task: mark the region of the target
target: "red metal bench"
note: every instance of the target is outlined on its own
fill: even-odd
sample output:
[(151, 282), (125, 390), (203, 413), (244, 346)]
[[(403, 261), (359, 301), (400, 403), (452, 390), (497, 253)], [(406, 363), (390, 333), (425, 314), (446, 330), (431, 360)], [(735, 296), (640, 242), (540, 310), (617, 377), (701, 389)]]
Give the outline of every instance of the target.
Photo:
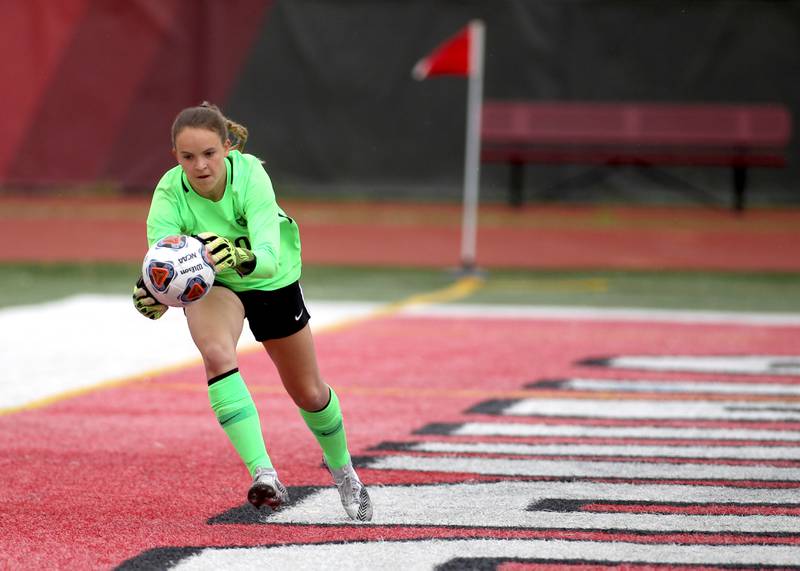
[(791, 115), (784, 106), (775, 104), (690, 104), (488, 101), (483, 105), (481, 161), (487, 163), (508, 163), (510, 167), (510, 202), (517, 205), (522, 204), (523, 168), (525, 163), (653, 166), (694, 166), (731, 167), (733, 174), (733, 208), (744, 210), (747, 169), (751, 167), (781, 168), (786, 166), (785, 151), (791, 137)]

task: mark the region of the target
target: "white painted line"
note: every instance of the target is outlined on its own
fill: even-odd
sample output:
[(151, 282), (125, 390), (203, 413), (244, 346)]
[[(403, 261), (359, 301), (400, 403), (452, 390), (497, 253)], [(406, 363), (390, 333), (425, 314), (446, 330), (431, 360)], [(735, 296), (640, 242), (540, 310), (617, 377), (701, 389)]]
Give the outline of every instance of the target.
[[(348, 569), (376, 569), (376, 562), (396, 562), (399, 568), (409, 571), (432, 571), (449, 562), (460, 561), (462, 569), (473, 567), (486, 559), (515, 562), (536, 561), (581, 561), (607, 563), (665, 564), (682, 565), (735, 565), (757, 567), (769, 565), (795, 566), (800, 559), (800, 546), (778, 545), (687, 545), (589, 541), (535, 540), (460, 539), (452, 540), (391, 541), (357, 542), (237, 548), (230, 547), (206, 548), (172, 568), (183, 571), (205, 571), (211, 569), (241, 570), (262, 569), (290, 569), (294, 571), (317, 571), (322, 562), (345, 562)], [(470, 560), (476, 560), (472, 566)]]
[(800, 468), (789, 468), (770, 466), (757, 466), (663, 463), (564, 460), (500, 459), (476, 457), (428, 457), (405, 455), (393, 455), (373, 458), (368, 464), (369, 469), (456, 473), (473, 473), (487, 475), (528, 476), (564, 478), (608, 478), (672, 480), (744, 480), (767, 481), (800, 481)]
[(619, 379), (574, 378), (565, 380), (559, 385), (559, 389), (580, 391), (617, 392), (691, 393), (714, 394), (759, 395), (782, 396), (800, 396), (800, 384), (778, 383), (749, 383), (686, 381), (665, 381), (642, 379), (631, 380)]
[(744, 421), (756, 420), (767, 421), (800, 421), (800, 403), (790, 404), (771, 402), (718, 402), (663, 400), (612, 400), (574, 399), (540, 399), (530, 398), (513, 402), (502, 410), (502, 415), (517, 416), (572, 417), (587, 418), (626, 419), (678, 419)]
[(491, 436), (538, 437), (602, 438), (706, 440), (742, 440), (765, 441), (800, 441), (800, 431), (791, 431), (733, 428), (728, 429), (637, 426), (610, 427), (604, 426), (560, 424), (556, 425), (509, 423), (466, 423), (457, 427), (450, 434), (460, 436)]
[(644, 356), (620, 356), (609, 359), (606, 367), (613, 368), (658, 371), (728, 374), (793, 376), (800, 376), (800, 355), (749, 355), (723, 356), (648, 355)]
[(414, 317), (422, 316), (430, 317), (493, 319), (616, 321), (675, 323), (688, 324), (720, 324), (764, 326), (800, 326), (800, 313), (740, 312), (647, 309), (578, 307), (562, 306), (545, 306), (478, 304), (454, 304), (430, 305), (423, 307), (408, 307), (403, 311), (403, 315)]
[(463, 443), (430, 441), (413, 443), (405, 449), (418, 452), (524, 455), (561, 456), (600, 456), (719, 459), (766, 460), (800, 460), (800, 447), (728, 446), (649, 446), (627, 445), (620, 446), (606, 445), (568, 444), (538, 445), (515, 443)]
[[(616, 486), (570, 483), (562, 486), (538, 482), (497, 482), (472, 484), (396, 486), (372, 487), (369, 491), (376, 509), (372, 525), (403, 525), (516, 528), (531, 529), (588, 529), (669, 532), (795, 533), (800, 529), (800, 517), (781, 515), (702, 515), (598, 512), (537, 510), (536, 504), (544, 500), (584, 500), (588, 503), (600, 501), (650, 502), (654, 501), (674, 503), (700, 508), (711, 503), (700, 487), (679, 486), (680, 490), (671, 490), (669, 486)], [(344, 520), (343, 514), (331, 509), (340, 500), (334, 488), (325, 488), (267, 517), (265, 523), (289, 523), (313, 525), (359, 523)], [(712, 494), (725, 499), (722, 503), (731, 503), (738, 494), (738, 490), (715, 488)], [(768, 499), (767, 503), (776, 503), (772, 491), (762, 490), (760, 494), (740, 494), (756, 502), (755, 498)], [(800, 505), (795, 494), (776, 494), (794, 505)]]

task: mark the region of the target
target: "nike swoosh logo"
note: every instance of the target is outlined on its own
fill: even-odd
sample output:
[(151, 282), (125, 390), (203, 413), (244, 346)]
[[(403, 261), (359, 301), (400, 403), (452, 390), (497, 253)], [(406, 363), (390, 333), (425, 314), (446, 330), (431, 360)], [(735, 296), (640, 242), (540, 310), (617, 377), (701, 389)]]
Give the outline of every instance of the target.
[(334, 435), (335, 434), (341, 430), (343, 426), (342, 422), (339, 422), (336, 427), (335, 427), (331, 430), (327, 432), (320, 432), (320, 435), (325, 437)]
[(297, 321), (302, 317), (304, 311), (302, 309), (301, 311), (298, 315), (294, 317), (294, 320)]

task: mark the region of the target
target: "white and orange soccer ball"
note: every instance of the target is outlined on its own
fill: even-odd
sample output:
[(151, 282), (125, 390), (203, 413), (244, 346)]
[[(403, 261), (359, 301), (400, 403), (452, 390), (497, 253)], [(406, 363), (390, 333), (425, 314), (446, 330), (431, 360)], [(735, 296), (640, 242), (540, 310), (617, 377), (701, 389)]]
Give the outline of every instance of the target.
[(160, 303), (174, 307), (182, 307), (202, 299), (210, 290), (214, 282), (215, 272), (205, 246), (199, 239), (185, 235), (174, 235), (163, 238), (150, 247), (143, 261), (142, 274), (146, 287)]

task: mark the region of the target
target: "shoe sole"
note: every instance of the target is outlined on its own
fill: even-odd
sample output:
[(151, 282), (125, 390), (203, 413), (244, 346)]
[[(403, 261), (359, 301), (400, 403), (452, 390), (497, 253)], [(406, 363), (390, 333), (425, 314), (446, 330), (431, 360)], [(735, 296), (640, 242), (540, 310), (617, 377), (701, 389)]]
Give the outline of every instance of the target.
[(373, 513), (371, 501), (366, 488), (362, 488), (359, 499), (359, 508), (356, 519), (359, 521), (371, 521)]
[(272, 486), (265, 484), (257, 484), (250, 487), (248, 494), (248, 501), (257, 509), (266, 504), (274, 510), (278, 509), (283, 503), (283, 499)]
[[(347, 514), (352, 520), (364, 522), (371, 521), (373, 514), (373, 510), (371, 500), (367, 491), (366, 487), (362, 485), (359, 495), (359, 502), (358, 509), (355, 514), (351, 513), (343, 499), (342, 504)], [(322, 462), (325, 467), (334, 479), (334, 484), (338, 486), (332, 471), (323, 457)]]
[(357, 511), (355, 513), (351, 513), (343, 503), (345, 510), (350, 518), (356, 521), (364, 522), (371, 521), (373, 514), (372, 504), (366, 488), (362, 487), (359, 497), (359, 502)]

